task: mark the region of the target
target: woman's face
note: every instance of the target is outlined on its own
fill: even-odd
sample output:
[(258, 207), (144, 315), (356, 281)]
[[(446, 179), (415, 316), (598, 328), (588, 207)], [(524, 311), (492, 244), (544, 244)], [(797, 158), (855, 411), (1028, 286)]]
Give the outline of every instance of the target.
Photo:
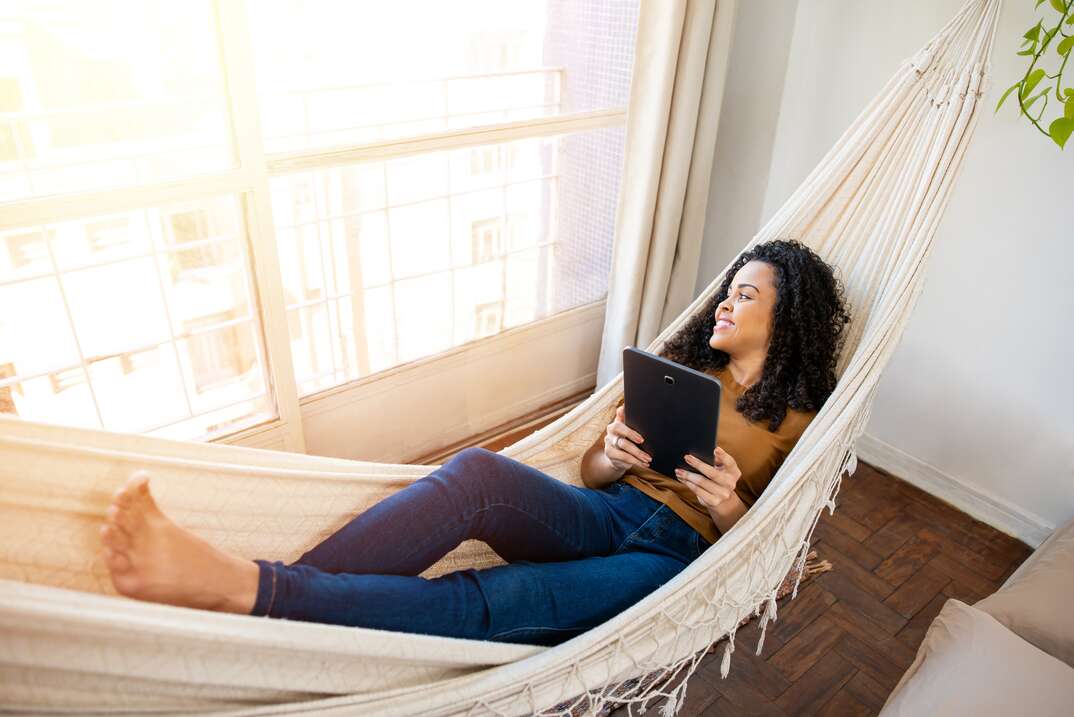
[(742, 266), (733, 279), (727, 298), (717, 306), (715, 314), (716, 324), (709, 341), (710, 347), (723, 351), (733, 357), (743, 357), (758, 352), (766, 356), (771, 332), (772, 317), (777, 296), (774, 268), (765, 262), (753, 260)]

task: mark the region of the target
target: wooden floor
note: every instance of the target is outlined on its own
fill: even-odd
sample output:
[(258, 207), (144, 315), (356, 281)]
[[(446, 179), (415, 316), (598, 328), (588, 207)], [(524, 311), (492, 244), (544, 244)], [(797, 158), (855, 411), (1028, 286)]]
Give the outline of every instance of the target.
[[(812, 540), (820, 558), (829, 560), (834, 568), (803, 585), (794, 601), (781, 601), (777, 621), (768, 627), (762, 656), (754, 656), (758, 637), (757, 620), (738, 631), (728, 679), (719, 677), (721, 650), (706, 657), (690, 681), (681, 717), (729, 715), (875, 715), (912, 660), (929, 624), (949, 597), (971, 604), (995, 590), (1031, 552), (1029, 547), (894, 477), (861, 463), (854, 476), (844, 480), (833, 516), (825, 510)], [(644, 714), (656, 717), (662, 702), (657, 702)], [(612, 714), (623, 717), (625, 707)]]

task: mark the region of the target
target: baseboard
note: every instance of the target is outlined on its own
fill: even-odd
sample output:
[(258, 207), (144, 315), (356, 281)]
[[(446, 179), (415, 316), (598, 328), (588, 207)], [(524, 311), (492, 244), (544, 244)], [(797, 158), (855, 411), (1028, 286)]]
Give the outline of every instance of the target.
[(1001, 531), (1017, 538), (1034, 548), (1038, 547), (1054, 529), (1046, 520), (1031, 512), (1017, 507), (1004, 499), (968, 485), (960, 480), (868, 434), (863, 434), (858, 440), (856, 447), (858, 456), (863, 460), (947, 502), (971, 516)]

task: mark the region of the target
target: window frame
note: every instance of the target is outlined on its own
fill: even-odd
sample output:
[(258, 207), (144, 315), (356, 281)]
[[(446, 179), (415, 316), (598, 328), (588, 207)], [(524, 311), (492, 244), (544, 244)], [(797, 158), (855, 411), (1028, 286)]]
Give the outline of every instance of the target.
[[(269, 389), (274, 397), (278, 415), (272, 419), (209, 437), (209, 441), (258, 444), (258, 434), (277, 432), (279, 448), (306, 453), (301, 407), (325, 396), (337, 396), (345, 385), (360, 393), (365, 385), (375, 392), (378, 377), (412, 369), (411, 363), (395, 366), (300, 399), (293, 370), (288, 323), (273, 220), (269, 183), (272, 178), (294, 173), (330, 169), (367, 161), (381, 161), (451, 149), (475, 148), (487, 144), (626, 126), (627, 106), (455, 129), (368, 143), (268, 154), (262, 134), (247, 0), (214, 0), (215, 35), (226, 96), (226, 106), (235, 166), (231, 169), (180, 179), (133, 186), (46, 196), (0, 203), (0, 230), (25, 228), (230, 195), (238, 198), (252, 259), (254, 312), (261, 324)], [(532, 323), (545, 324), (561, 321), (565, 327), (579, 323), (574, 310)], [(414, 363), (427, 372), (429, 363), (455, 355), (458, 347)], [(561, 71), (565, 68), (529, 68), (527, 71)], [(588, 306), (603, 313), (603, 300)], [(483, 338), (494, 342), (500, 335)], [(514, 333), (525, 326), (500, 333)]]

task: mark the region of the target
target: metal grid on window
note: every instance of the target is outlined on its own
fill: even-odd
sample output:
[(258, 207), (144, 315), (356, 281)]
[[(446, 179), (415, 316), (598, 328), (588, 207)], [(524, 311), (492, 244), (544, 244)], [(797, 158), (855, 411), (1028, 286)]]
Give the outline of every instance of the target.
[[(290, 447), (302, 450), (298, 397), (358, 377), (599, 298), (605, 287), (621, 152), (637, 0), (534, 3), (516, 29), (474, 28), (455, 57), (425, 51), (438, 75), (391, 80), (345, 76), (354, 63), (337, 62), (340, 73), (275, 94), (260, 87), (259, 18), (270, 6), (239, 0), (195, 0), (195, 4), (142, 3), (117, 24), (107, 18), (128, 6), (119, 0), (88, 6), (73, 2), (40, 6), (25, 2), (6, 7), (5, 28), (25, 29), (23, 7), (45, 15), (58, 36), (81, 21), (121, 27), (129, 36), (151, 17), (186, 15), (167, 26), (168, 40), (145, 47), (166, 54), (188, 45), (198, 62), (183, 69), (197, 91), (160, 92), (140, 86), (105, 100), (98, 97), (60, 107), (43, 103), (29, 83), (26, 54), (0, 71), (0, 195), (6, 200), (0, 221), (0, 294), (15, 285), (51, 286), (58, 298), (50, 310), (54, 324), (70, 326), (69, 355), (45, 349), (52, 362), (26, 369), (0, 354), (0, 411), (12, 412), (41, 381), (55, 396), (87, 391), (87, 399), (53, 420), (196, 439), (226, 433), (278, 414)], [(65, 287), (75, 276), (138, 265), (142, 290), (163, 296), (156, 336), (103, 348), (77, 339), (81, 298)], [(166, 288), (180, 274), (229, 261), (229, 241), (241, 249), (244, 313), (233, 315), (207, 308), (200, 317), (174, 315)], [(334, 205), (312, 182), (305, 198), (296, 193), (293, 222), (274, 216), (274, 186), (302, 171), (330, 175), (358, 165), (376, 167), (385, 193), (369, 206)], [(155, 368), (175, 372), (173, 413), (154, 421), (130, 422), (92, 392), (110, 376), (132, 377)], [(197, 395), (226, 383), (235, 361), (224, 346), (259, 370), (259, 391), (224, 405), (196, 406)], [(392, 166), (417, 165), (437, 155), (458, 155), (461, 171), (447, 171), (441, 191), (393, 175)], [(234, 205), (237, 239), (211, 235), (198, 208), (224, 197)], [(443, 211), (443, 244), (407, 253), (422, 212)], [(543, 144), (549, 157), (543, 171), (526, 177), (507, 176), (526, 142)], [(357, 269), (340, 262), (350, 232), (378, 237), (382, 257), (360, 255)], [(285, 32), (328, 46), (325, 30), (349, 41), (353, 28), (285, 25)], [(158, 126), (170, 112), (183, 124), (183, 111), (205, 120), (200, 144), (182, 127), (172, 136)], [(63, 143), (90, 124), (104, 148), (97, 155), (67, 151)], [(87, 256), (67, 253), (55, 227), (81, 221)], [(436, 311), (436, 344), (423, 345), (406, 332), (428, 310)], [(318, 278), (293, 289), (287, 282), (293, 259)], [(154, 240), (132, 238), (130, 216), (142, 211)], [(372, 98), (395, 113), (388, 121), (366, 122)], [(499, 195), (497, 212), (471, 216), (472, 204)], [(518, 12), (490, 0), (474, 18)], [(78, 69), (47, 81), (78, 90)], [(351, 2), (324, 3), (317, 12), (358, 12)], [(292, 9), (308, 26), (315, 14), (299, 3), (273, 5)], [(151, 81), (157, 65), (139, 62), (140, 82)], [(176, 232), (205, 234), (195, 241), (168, 241)], [(429, 12), (458, 13), (432, 1), (423, 5)], [(121, 309), (138, 314), (147, 308), (132, 299)], [(299, 252), (284, 257), (281, 247), (308, 245)], [(204, 369), (197, 375), (182, 370), (193, 360)], [(130, 140), (136, 131), (149, 131), (148, 142)], [(484, 224), (474, 245), (474, 220)], [(494, 285), (495, 296), (473, 290)], [(165, 220), (160, 211), (183, 206)], [(320, 347), (301, 348), (311, 337)], [(413, 12), (396, 3), (393, 12)], [(282, 46), (269, 42), (270, 56)]]
[[(25, 404), (23, 416), (63, 422), (40, 392), (39, 379), (46, 380), (53, 397), (73, 389), (85, 391), (84, 410), (76, 412), (76, 423), (113, 430), (182, 435), (207, 431), (211, 424), (203, 417), (213, 415), (212, 423), (226, 422), (228, 408), (242, 408), (236, 418), (248, 418), (252, 407), (257, 414), (271, 415), (272, 399), (263, 370), (264, 354), (252, 308), (256, 304), (249, 278), (249, 256), (244, 235), (239, 233), (239, 201), (225, 198), (195, 206), (167, 207), (51, 225), (4, 236), (8, 257), (0, 257), (0, 288), (11, 338), (25, 340), (5, 349), (24, 369), (0, 379), (0, 389), (18, 390)], [(225, 287), (233, 306), (215, 313), (191, 303), (182, 290), (214, 281), (201, 270), (227, 271)], [(33, 325), (35, 319), (47, 318), (48, 332), (68, 349), (46, 352), (44, 359), (34, 357), (41, 335)], [(22, 328), (10, 307), (22, 305), (40, 309), (42, 299), (56, 309), (43, 315), (22, 314)], [(163, 394), (151, 390), (159, 382), (174, 389), (170, 409), (159, 411)], [(227, 233), (213, 235), (205, 218), (215, 213)], [(106, 293), (110, 312), (93, 311)], [(18, 260), (32, 241), (34, 261)], [(242, 383), (242, 390), (219, 390), (228, 383)], [(185, 223), (190, 216), (201, 216), (201, 223)], [(205, 251), (200, 262), (188, 255)], [(26, 392), (40, 396), (35, 405)], [(142, 313), (129, 307), (153, 307)]]
[[(366, 194), (374, 200), (357, 198), (355, 211), (339, 210), (348, 189), (342, 172), (315, 172), (273, 180), (273, 194), (281, 256), (294, 258), (291, 276), (285, 271), (292, 345), (296, 355), (296, 377), (304, 394), (490, 335), (476, 330), (475, 316), (483, 315), (490, 300), (501, 305), (500, 329), (549, 316), (553, 275), (556, 178), (562, 137), (480, 147), (422, 157), (419, 170), (443, 173), (443, 182), (420, 194), (411, 188), (392, 192), (392, 162), (377, 163), (355, 170), (380, 176), (379, 186), (365, 180)], [(433, 286), (442, 279), (445, 293), (428, 296), (428, 302), (442, 305), (444, 322), (440, 342), (417, 342), (400, 303), (416, 283)], [(343, 314), (365, 327), (366, 296), (386, 289), (390, 345), (378, 352), (375, 337), (346, 330)], [(531, 307), (520, 306), (508, 290), (511, 276), (528, 258), (538, 262), (537, 279), (527, 282), (535, 295)], [(365, 274), (370, 258), (363, 250), (362, 226), (372, 217), (381, 237), (383, 267)], [(424, 252), (408, 245), (415, 234), (443, 231)], [(331, 325), (331, 352), (318, 347), (318, 325)], [(407, 210), (426, 210), (426, 222), (400, 222)], [(356, 281), (340, 281), (340, 273), (355, 263), (361, 264)], [(495, 290), (495, 297), (469, 291), (478, 279)], [(428, 253), (442, 250), (443, 255), (421, 266)], [(340, 236), (339, 227), (349, 225), (356, 230)], [(475, 186), (457, 190), (460, 179)], [(519, 203), (530, 212), (511, 211)], [(410, 253), (409, 267), (400, 255)], [(319, 350), (325, 360), (313, 359)], [(525, 156), (529, 167), (519, 166)]]

